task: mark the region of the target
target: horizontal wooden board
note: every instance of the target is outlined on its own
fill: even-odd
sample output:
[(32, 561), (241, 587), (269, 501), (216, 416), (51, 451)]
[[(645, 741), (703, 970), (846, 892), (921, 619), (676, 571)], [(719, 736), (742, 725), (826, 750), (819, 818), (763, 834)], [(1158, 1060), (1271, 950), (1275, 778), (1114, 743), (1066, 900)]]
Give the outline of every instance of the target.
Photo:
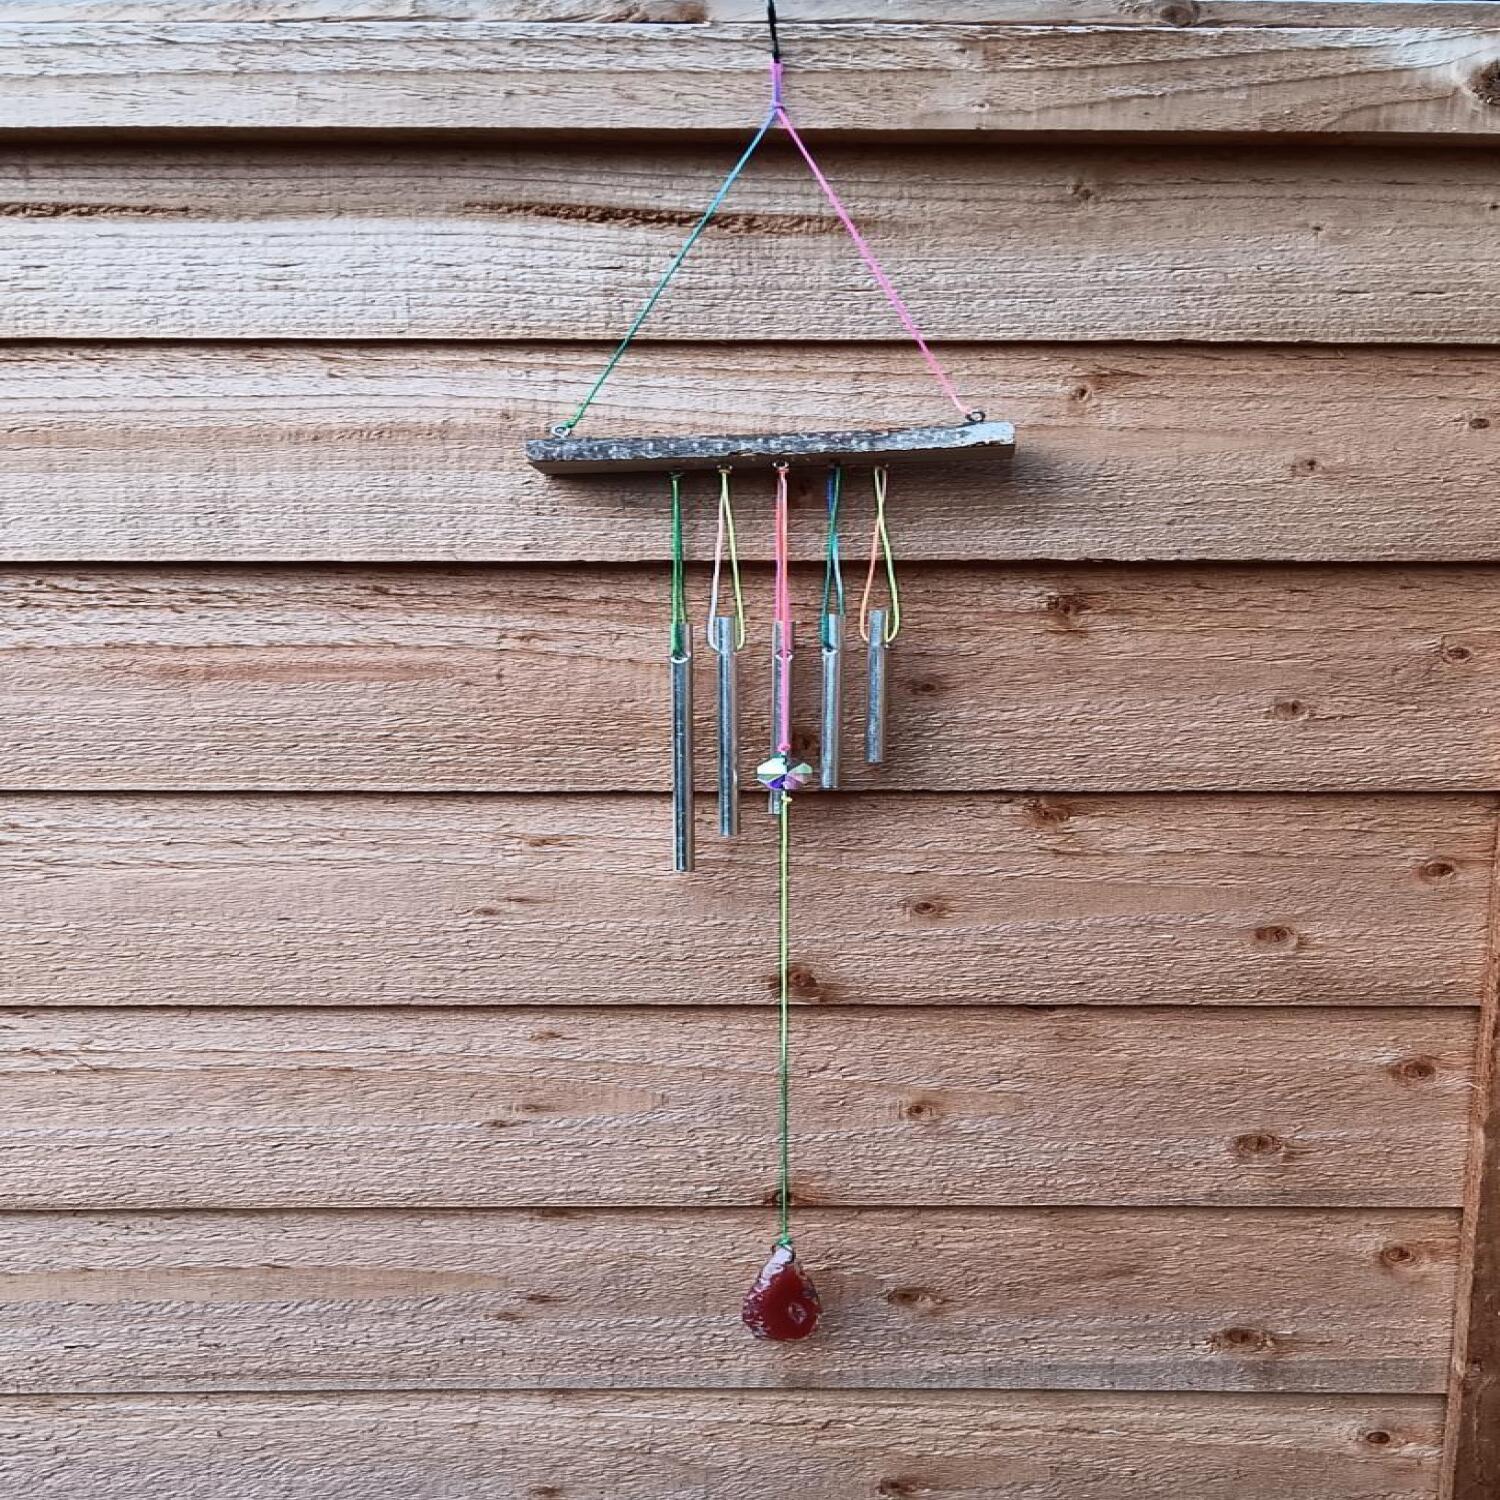
[[(799, 23), (862, 22), (981, 25), (1236, 26), (1307, 27), (1492, 27), (1497, 24), (1496, 0), (795, 0), (795, 16)], [(387, 6), (380, 13), (394, 16), (396, 5), (420, 6), (435, 18), (480, 15), (479, 6), (494, 6), (493, 19), (518, 19), (528, 0), (77, 0), (79, 15), (55, 13), (62, 0), (4, 0), (0, 15), (27, 20), (33, 7), (45, 8), (50, 19), (169, 19), (194, 14), (201, 19), (271, 19), (284, 9), (286, 18), (310, 18), (313, 6), (325, 16), (354, 19), (357, 5), (367, 17), (376, 13), (372, 7)], [(758, 22), (765, 12), (759, 0), (706, 0), (707, 15), (714, 21)], [(569, 0), (547, 0), (562, 8)]]
[[(552, 1009), (483, 1012), (269, 1011), (0, 1012), (0, 1209), (109, 1208), (744, 1205), (775, 1201), (776, 1024), (773, 1012)], [(1476, 1028), (1470, 1011), (1162, 1011), (1095, 1009), (825, 1010), (799, 1013), (794, 1029), (795, 1194), (802, 1202), (856, 1205), (1154, 1204), (1179, 1203), (1446, 1206), (1461, 1203)], [(683, 954), (677, 998), (690, 999), (693, 970), (713, 957)]]
[[(797, 0), (794, 17), (783, 22), (787, 29), (831, 21), (978, 25), (1239, 26), (1365, 28), (1495, 26), (1495, 0), (1228, 0), (1048, 0)], [(714, 22), (764, 23), (764, 7), (755, 0), (0, 0), (0, 20), (24, 22), (55, 21), (214, 22), (426, 20), (552, 23), (562, 21), (679, 24)]]
[(775, 1231), (767, 1211), (721, 1213), (29, 1215), (0, 1222), (0, 1388), (16, 1392), (403, 1388), (913, 1387), (1440, 1392), (1452, 1310), (1455, 1216), (1438, 1212), (980, 1211), (807, 1212), (796, 1240), (826, 1304), (823, 1335), (799, 1346), (752, 1341), (738, 1321), (739, 1302)]
[[(534, 145), (450, 144), (171, 146), (121, 142), (10, 150), (0, 163), (0, 337), (87, 339), (616, 339), (700, 213), (735, 149), (683, 139), (603, 148), (597, 140)], [(1488, 154), (1351, 149), (1039, 146), (1035, 149), (830, 145), (823, 159), (928, 334), (937, 339), (1488, 343), (1499, 341), (1500, 205)], [(748, 172), (646, 327), (654, 337), (698, 341), (902, 339), (896, 322), (799, 160), (779, 145)], [(963, 357), (954, 360), (964, 399), (1002, 418), (1005, 392), (980, 391)], [(75, 76), (56, 83), (75, 101), (98, 97)], [(914, 66), (898, 33), (885, 27), (903, 67)], [(934, 386), (928, 421), (950, 413)], [(1442, 368), (1462, 398), (1462, 367)], [(648, 78), (650, 97), (678, 97)], [(0, 81), (0, 112), (16, 99)], [(843, 72), (839, 88), (861, 97)]]
[[(534, 23), (587, 22), (701, 24), (707, 16), (701, 0), (0, 0), (0, 20), (20, 22), (93, 22), (199, 23), (317, 21), (490, 21)], [(1245, 12), (1232, 23), (1252, 24), (1251, 17), (1273, 25), (1389, 25), (1393, 20), (1380, 12), (1390, 3), (1404, 7), (1397, 25), (1488, 24), (1484, 11), (1494, 0), (1323, 0), (1309, 7), (1324, 13), (1315, 21), (1295, 20), (1296, 0), (1209, 0)], [(1042, 23), (1073, 18), (1060, 13), (1042, 17)], [(985, 0), (987, 4), (1027, 3), (1031, 0)], [(1056, 0), (1062, 7), (1081, 0)]]
[[(707, 842), (691, 880), (666, 871), (667, 807), (656, 798), (10, 796), (0, 811), (0, 995), (11, 1005), (619, 1005), (764, 1003), (773, 991), (766, 919), (774, 908), (773, 865), (754, 819), (734, 848)], [(1481, 991), (1488, 861), (1494, 836), (1492, 803), (1471, 798), (1054, 797), (853, 797), (825, 799), (797, 849), (796, 1000), (848, 1004), (1476, 1005)]]
[(809, 1392), (550, 1393), (497, 1395), (445, 1393), (10, 1398), (0, 1401), (8, 1476), (31, 1500), (120, 1500), (127, 1495), (169, 1494), (176, 1500), (291, 1500), (365, 1500), (378, 1491), (411, 1500), (540, 1500), (548, 1495), (585, 1500), (760, 1500), (768, 1493), (795, 1494), (803, 1500), (849, 1500), (850, 1495), (962, 1497), (966, 1500), (1119, 1500), (1121, 1473), (1147, 1474), (1156, 1500), (1415, 1499), (1434, 1496), (1442, 1406), (1424, 1397), (1135, 1396), (1061, 1392), (820, 1394)]
[[(797, 0), (794, 19), (785, 21), (788, 33), (820, 21), (980, 25), (1247, 26), (1343, 28), (1494, 27), (1495, 0), (1232, 0)], [(168, 22), (403, 21), (588, 22), (698, 24), (706, 21), (763, 24), (762, 0), (0, 0), (0, 20), (11, 22)]]
[[(0, 60), (0, 129), (290, 129), (731, 130), (753, 124), (768, 99), (766, 31), (758, 23), (685, 26), (556, 23), (544, 31), (524, 22), (371, 21), (5, 24)], [(1500, 58), (1500, 30), (1461, 26), (1304, 28), (919, 25), (798, 25), (789, 20), (782, 37), (790, 63), (787, 98), (799, 121), (819, 131), (1265, 133), (1367, 134), (1490, 140), (1500, 128), (1489, 72)]]
[[(0, 578), (0, 783), (9, 789), (326, 789), (573, 790), (664, 789), (668, 780), (665, 568), (576, 570), (104, 569), (75, 573), (12, 570)], [(1497, 572), (1486, 568), (905, 568), (906, 625), (895, 648), (891, 756), (885, 768), (848, 767), (850, 784), (919, 789), (1449, 790), (1500, 785), (1500, 747), (1492, 731), (1500, 696), (1500, 639), (1493, 614)], [(765, 736), (767, 579), (755, 573), (753, 646), (741, 659), (746, 767)], [(795, 723), (814, 725), (812, 661), (801, 657)], [(703, 648), (702, 767), (709, 769), (708, 648)], [(799, 608), (813, 609), (818, 579), (804, 573)], [(815, 796), (805, 797), (797, 829), (816, 829)], [(769, 849), (768, 825), (753, 817), (750, 837)], [(705, 579), (693, 578), (693, 607), (702, 610)]]
[[(525, 465), (522, 445), (564, 414), (605, 360), (606, 346), (0, 346), (0, 424), (5, 436), (6, 482), (0, 495), (0, 553), (11, 560), (580, 560), (665, 558), (668, 544), (652, 480), (547, 480)], [(960, 346), (948, 351), (967, 386), (992, 413), (1020, 424), (1020, 445), (1009, 468), (939, 467), (894, 479), (901, 554), (906, 558), (1091, 558), (1500, 559), (1500, 517), (1489, 500), (1500, 432), (1500, 351), (1342, 348), (1167, 346)], [(628, 360), (580, 430), (602, 434), (814, 428), (858, 419), (901, 426), (934, 416), (932, 382), (907, 349), (847, 345), (831, 350), (778, 346), (645, 347)], [(794, 541), (805, 558), (822, 555), (812, 491), (822, 476), (797, 476), (800, 517)], [(848, 496), (847, 546), (861, 549), (870, 513), (866, 479), (856, 475)], [(689, 545), (699, 557), (712, 547), (712, 504), (691, 505)], [(745, 556), (768, 555), (768, 527), (752, 524), (740, 537)], [(753, 478), (745, 491), (754, 512), (765, 487)]]

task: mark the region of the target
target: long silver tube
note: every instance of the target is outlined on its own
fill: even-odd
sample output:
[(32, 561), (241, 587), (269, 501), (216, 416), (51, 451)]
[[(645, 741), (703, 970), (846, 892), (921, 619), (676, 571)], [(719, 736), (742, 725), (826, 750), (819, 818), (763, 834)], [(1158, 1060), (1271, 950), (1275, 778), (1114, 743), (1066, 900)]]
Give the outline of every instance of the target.
[(733, 615), (716, 615), (710, 622), (710, 639), (717, 658), (717, 762), (718, 830), (722, 837), (732, 837), (739, 832), (738, 725), (736, 643), (736, 621)]
[(682, 650), (671, 657), (672, 800), (673, 808), (673, 869), (678, 872), (689, 872), (694, 868), (693, 698), (692, 657), (689, 630), (680, 631)]
[(838, 789), (840, 781), (843, 651), (843, 616), (830, 613), (823, 617), (821, 661), (822, 675), (820, 757), (820, 785), (824, 790)]
[(873, 765), (882, 764), (885, 758), (889, 694), (888, 651), (885, 635), (888, 613), (885, 608), (870, 610), (868, 618), (868, 662), (866, 748), (866, 762)]

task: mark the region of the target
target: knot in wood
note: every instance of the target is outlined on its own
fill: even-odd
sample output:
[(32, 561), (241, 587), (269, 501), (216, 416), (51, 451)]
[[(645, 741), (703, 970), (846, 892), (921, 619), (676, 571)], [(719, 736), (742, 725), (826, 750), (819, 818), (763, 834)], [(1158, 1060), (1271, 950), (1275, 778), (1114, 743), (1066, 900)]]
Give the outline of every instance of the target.
[(1400, 1060), (1389, 1065), (1387, 1070), (1397, 1081), (1407, 1083), (1417, 1083), (1431, 1080), (1437, 1074), (1437, 1066), (1431, 1058), (1419, 1056)]
[(901, 1109), (902, 1118), (919, 1123), (930, 1123), (940, 1118), (942, 1111), (935, 1101), (920, 1097), (906, 1102)]
[(1273, 923), (1254, 928), (1253, 939), (1257, 946), (1281, 952), (1292, 952), (1299, 946), (1299, 936), (1293, 928), (1284, 924)]
[(1287, 1142), (1277, 1134), (1270, 1132), (1249, 1132), (1237, 1136), (1233, 1143), (1235, 1155), (1244, 1160), (1284, 1159), (1288, 1153)]
[(1216, 1352), (1229, 1352), (1245, 1354), (1259, 1354), (1273, 1352), (1277, 1342), (1267, 1330), (1235, 1326), (1220, 1331), (1212, 1336), (1209, 1344)]
[(1062, 802), (1046, 798), (1028, 799), (1023, 805), (1024, 814), (1028, 822), (1040, 829), (1059, 827), (1072, 819), (1073, 812), (1070, 806)]
[(918, 898), (904, 902), (904, 909), (909, 916), (922, 919), (935, 919), (948, 914), (949, 908), (946, 902), (938, 898)]
[(941, 1293), (929, 1288), (916, 1286), (895, 1288), (885, 1294), (885, 1300), (893, 1306), (911, 1309), (925, 1313), (935, 1313), (945, 1305), (947, 1299)]
[(1377, 1256), (1380, 1264), (1388, 1268), (1397, 1268), (1417, 1264), (1421, 1258), (1418, 1252), (1409, 1246), (1401, 1244), (1391, 1244), (1382, 1248)]

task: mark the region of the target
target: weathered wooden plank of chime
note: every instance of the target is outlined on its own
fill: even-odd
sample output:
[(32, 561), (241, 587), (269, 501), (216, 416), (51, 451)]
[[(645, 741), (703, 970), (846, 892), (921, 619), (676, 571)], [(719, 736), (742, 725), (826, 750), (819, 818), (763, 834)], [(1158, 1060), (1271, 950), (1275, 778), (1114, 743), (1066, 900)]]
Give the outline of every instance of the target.
[(848, 430), (740, 435), (613, 437), (583, 439), (564, 437), (528, 441), (526, 451), (529, 463), (547, 475), (713, 469), (722, 466), (769, 468), (782, 461), (811, 461), (879, 465), (937, 459), (1008, 461), (1014, 450), (1014, 427), (1006, 422), (975, 421), (961, 424), (897, 429)]

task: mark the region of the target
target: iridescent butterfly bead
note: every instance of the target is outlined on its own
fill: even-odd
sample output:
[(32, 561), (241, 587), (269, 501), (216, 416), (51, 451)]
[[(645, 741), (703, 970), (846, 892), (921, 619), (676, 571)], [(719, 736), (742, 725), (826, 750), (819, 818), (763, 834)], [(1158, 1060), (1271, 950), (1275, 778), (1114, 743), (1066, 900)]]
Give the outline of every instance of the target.
[(778, 752), (758, 766), (756, 775), (759, 781), (770, 790), (789, 793), (796, 791), (804, 786), (812, 774), (812, 768), (808, 763), (794, 760), (789, 754)]

